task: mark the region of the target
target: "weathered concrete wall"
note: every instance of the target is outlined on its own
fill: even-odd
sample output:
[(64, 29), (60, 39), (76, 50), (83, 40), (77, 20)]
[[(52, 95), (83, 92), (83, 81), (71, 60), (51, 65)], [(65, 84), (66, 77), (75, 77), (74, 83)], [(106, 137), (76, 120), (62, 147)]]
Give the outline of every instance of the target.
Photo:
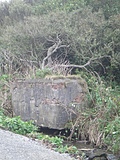
[(51, 77), (50, 79), (32, 80), (19, 80), (15, 81), (12, 87), (12, 99), (13, 111), (14, 115), (20, 115), (23, 120), (33, 120), (35, 121), (37, 125), (56, 129), (63, 129), (66, 123), (72, 120), (75, 116), (76, 115), (72, 112), (76, 110), (76, 107), (80, 107), (84, 105), (85, 100), (84, 100), (86, 92), (86, 84), (84, 80), (77, 78), (69, 77), (63, 78), (56, 78)]

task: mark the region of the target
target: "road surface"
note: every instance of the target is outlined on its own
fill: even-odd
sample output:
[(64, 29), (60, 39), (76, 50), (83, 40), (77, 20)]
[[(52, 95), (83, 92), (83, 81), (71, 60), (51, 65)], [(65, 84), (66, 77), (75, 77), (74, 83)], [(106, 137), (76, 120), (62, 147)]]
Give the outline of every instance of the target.
[(47, 147), (43, 146), (41, 142), (38, 142), (31, 139), (27, 137), (21, 135), (15, 134), (11, 132), (4, 130), (0, 129), (0, 160), (72, 160), (72, 159), (69, 155), (65, 154), (61, 154), (54, 151), (46, 148)]

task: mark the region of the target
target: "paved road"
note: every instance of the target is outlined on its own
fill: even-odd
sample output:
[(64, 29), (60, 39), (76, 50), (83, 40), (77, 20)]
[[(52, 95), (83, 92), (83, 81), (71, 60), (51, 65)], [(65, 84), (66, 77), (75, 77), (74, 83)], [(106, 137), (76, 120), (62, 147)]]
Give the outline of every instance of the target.
[(39, 142), (34, 141), (27, 137), (12, 133), (12, 132), (7, 131), (0, 129), (0, 160), (71, 160), (73, 159), (66, 154), (60, 154), (51, 150), (48, 149)]

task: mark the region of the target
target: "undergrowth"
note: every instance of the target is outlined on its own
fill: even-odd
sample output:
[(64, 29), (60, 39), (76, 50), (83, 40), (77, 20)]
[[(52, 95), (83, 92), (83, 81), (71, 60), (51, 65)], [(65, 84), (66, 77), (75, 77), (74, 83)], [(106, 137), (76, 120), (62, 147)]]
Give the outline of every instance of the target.
[(45, 135), (41, 133), (35, 132), (31, 132), (33, 133), (28, 134), (28, 136), (33, 137), (33, 138), (41, 140), (51, 148), (58, 152), (63, 153), (76, 154), (78, 153), (78, 149), (74, 146), (73, 145), (67, 146), (69, 145), (64, 145), (63, 141), (64, 143), (64, 140), (63, 139), (57, 136), (52, 137), (47, 135)]
[(87, 109), (83, 112), (79, 112), (79, 116), (77, 124), (78, 132), (83, 134), (84, 138), (89, 137), (89, 140), (94, 144), (99, 147), (108, 147), (106, 148), (114, 153), (118, 153), (120, 150), (120, 87), (118, 86), (114, 86), (110, 85), (102, 80), (98, 77), (89, 74), (81, 73), (81, 75), (87, 82), (89, 91), (88, 94), (88, 105)]
[(4, 128), (9, 130), (18, 134), (25, 135), (34, 131), (37, 131), (37, 128), (34, 124), (33, 126), (33, 122), (31, 121), (26, 122), (22, 121), (20, 117), (19, 116), (11, 118), (4, 115), (2, 111), (0, 111), (0, 126)]

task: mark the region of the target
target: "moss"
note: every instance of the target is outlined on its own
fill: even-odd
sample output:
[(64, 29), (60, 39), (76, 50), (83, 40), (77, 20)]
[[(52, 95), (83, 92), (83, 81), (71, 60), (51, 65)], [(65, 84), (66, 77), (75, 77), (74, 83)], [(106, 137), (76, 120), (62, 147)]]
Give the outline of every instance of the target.
[(48, 75), (44, 78), (46, 79), (53, 80), (57, 80), (61, 79), (66, 80), (66, 83), (69, 83), (68, 79), (69, 80), (77, 80), (79, 85), (82, 86), (83, 92), (86, 93), (87, 93), (88, 89), (88, 87), (86, 82), (81, 76), (77, 75), (70, 75), (66, 76), (60, 75)]
[(45, 79), (54, 79), (52, 80), (61, 79), (65, 79), (66, 77), (62, 75), (47, 75), (46, 74)]

